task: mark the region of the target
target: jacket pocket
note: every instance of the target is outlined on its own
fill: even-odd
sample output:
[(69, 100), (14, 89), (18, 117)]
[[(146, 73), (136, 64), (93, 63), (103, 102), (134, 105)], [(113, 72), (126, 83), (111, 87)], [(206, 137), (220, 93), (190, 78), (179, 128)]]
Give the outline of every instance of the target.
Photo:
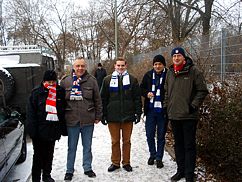
[(84, 87), (83, 90), (83, 97), (87, 99), (92, 99), (93, 97), (93, 89), (90, 87)]

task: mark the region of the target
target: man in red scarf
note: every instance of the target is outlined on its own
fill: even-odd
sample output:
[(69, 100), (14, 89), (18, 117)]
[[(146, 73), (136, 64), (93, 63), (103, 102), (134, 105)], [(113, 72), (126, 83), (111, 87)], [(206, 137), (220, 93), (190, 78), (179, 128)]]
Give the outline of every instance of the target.
[(41, 172), (42, 174), (42, 181), (47, 182), (52, 182), (56, 181), (51, 177), (52, 164), (54, 151), (55, 141), (60, 139), (62, 133), (62, 129), (65, 124), (64, 122), (65, 104), (66, 106), (65, 95), (65, 90), (57, 84), (57, 76), (55, 70), (47, 70), (44, 74), (43, 81), (40, 85), (33, 90), (29, 99), (27, 110), (27, 116), (26, 129), (32, 140), (33, 148), (34, 152), (33, 156), (32, 175), (32, 182), (41, 182)]
[(167, 74), (165, 85), (165, 96), (164, 107), (167, 107), (168, 118), (171, 122), (172, 130), (174, 135), (175, 145), (175, 152), (177, 167), (177, 173), (171, 177), (171, 181), (178, 181), (185, 176), (186, 182), (194, 182), (194, 173), (196, 161), (196, 128), (198, 120), (198, 112), (200, 107), (208, 92), (206, 85), (205, 80), (201, 72), (194, 66), (193, 62), (190, 58), (186, 56), (184, 49), (180, 47), (177, 47), (172, 50), (171, 54), (173, 62), (173, 65), (171, 65)]

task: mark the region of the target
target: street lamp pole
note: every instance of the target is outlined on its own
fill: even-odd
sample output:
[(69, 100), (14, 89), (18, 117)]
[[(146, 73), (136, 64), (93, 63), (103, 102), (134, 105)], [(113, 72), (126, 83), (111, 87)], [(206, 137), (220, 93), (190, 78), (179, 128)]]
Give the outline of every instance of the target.
[(115, 10), (115, 57), (117, 60), (118, 54), (118, 32), (117, 17), (117, 0), (115, 0), (115, 8), (114, 6)]

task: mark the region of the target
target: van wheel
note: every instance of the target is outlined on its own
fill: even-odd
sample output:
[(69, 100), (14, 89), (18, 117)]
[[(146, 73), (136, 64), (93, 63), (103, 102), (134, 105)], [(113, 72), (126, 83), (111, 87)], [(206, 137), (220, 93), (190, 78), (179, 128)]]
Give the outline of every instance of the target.
[(20, 156), (17, 161), (17, 164), (22, 163), (26, 160), (27, 154), (27, 149), (26, 140), (26, 136), (24, 136), (22, 143), (21, 153)]
[(0, 103), (4, 102), (3, 101), (2, 92), (4, 88), (4, 94), (3, 92), (6, 101), (8, 101), (12, 96), (14, 92), (15, 88), (15, 82), (13, 77), (12, 76), (6, 69), (2, 68), (0, 70)]

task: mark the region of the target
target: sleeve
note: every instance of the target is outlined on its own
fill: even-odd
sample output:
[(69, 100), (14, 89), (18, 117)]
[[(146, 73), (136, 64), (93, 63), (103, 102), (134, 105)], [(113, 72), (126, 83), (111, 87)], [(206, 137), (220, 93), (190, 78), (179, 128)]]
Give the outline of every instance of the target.
[(194, 87), (195, 85), (195, 95), (191, 103), (192, 106), (196, 108), (200, 107), (201, 105), (208, 93), (208, 90), (206, 84), (205, 79), (203, 75), (200, 71), (196, 69), (195, 72)]
[(142, 107), (141, 92), (140, 87), (137, 79), (135, 77), (134, 82), (133, 94), (135, 105), (135, 112), (137, 115), (141, 115), (142, 113)]
[(140, 85), (141, 93), (141, 95), (145, 98), (146, 98), (149, 91), (148, 88), (148, 86), (147, 79), (148, 81), (147, 74), (145, 74)]
[(163, 107), (166, 108), (167, 108), (168, 104), (168, 79), (169, 71), (167, 71), (165, 82), (164, 87), (164, 96)]
[(94, 85), (94, 98), (95, 112), (96, 112), (95, 115), (95, 119), (100, 120), (102, 119), (102, 102), (100, 94), (98, 85), (96, 81), (96, 80), (93, 81)]
[(108, 81), (108, 77), (106, 77), (103, 81), (103, 83), (100, 91), (101, 95), (102, 103), (103, 117), (106, 117), (107, 115), (107, 108), (109, 97), (109, 84), (107, 83)]
[(37, 124), (38, 120), (37, 116), (36, 95), (35, 97), (33, 92), (32, 90), (31, 96), (29, 98), (27, 106), (26, 123), (26, 130), (30, 137), (33, 138), (37, 137), (37, 132), (38, 122)]

